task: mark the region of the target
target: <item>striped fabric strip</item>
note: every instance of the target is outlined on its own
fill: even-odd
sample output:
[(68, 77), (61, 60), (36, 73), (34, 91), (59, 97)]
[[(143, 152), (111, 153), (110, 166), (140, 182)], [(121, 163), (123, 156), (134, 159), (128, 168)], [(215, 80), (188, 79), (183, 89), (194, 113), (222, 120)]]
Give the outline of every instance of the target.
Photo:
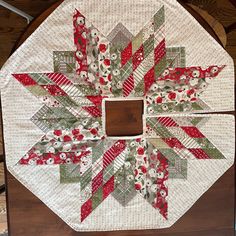
[(93, 117), (100, 117), (102, 116), (102, 112), (101, 109), (97, 108), (99, 107), (93, 106), (83, 106), (82, 109), (86, 111), (87, 112), (89, 112), (87, 113)]
[(118, 141), (104, 153), (103, 158), (103, 167), (105, 168), (118, 156), (122, 153), (125, 149), (126, 144), (124, 140), (119, 140), (121, 141)]
[(163, 126), (167, 127), (178, 126), (177, 124), (172, 118), (168, 117), (159, 117), (158, 116), (157, 121), (163, 125)]
[(132, 91), (133, 91), (134, 87), (134, 78), (132, 74), (131, 74), (128, 79), (125, 80), (123, 84), (123, 94), (125, 97), (129, 96)]
[[(162, 140), (167, 144), (169, 148), (173, 148), (173, 150), (180, 158), (195, 159), (193, 158), (200, 159), (220, 159), (224, 158), (223, 154), (213, 145), (197, 127), (193, 126), (195, 123), (194, 118), (189, 119), (189, 117), (148, 117), (146, 122), (148, 127), (151, 127), (156, 134), (159, 135)], [(197, 119), (195, 124), (198, 124), (201, 119)]]

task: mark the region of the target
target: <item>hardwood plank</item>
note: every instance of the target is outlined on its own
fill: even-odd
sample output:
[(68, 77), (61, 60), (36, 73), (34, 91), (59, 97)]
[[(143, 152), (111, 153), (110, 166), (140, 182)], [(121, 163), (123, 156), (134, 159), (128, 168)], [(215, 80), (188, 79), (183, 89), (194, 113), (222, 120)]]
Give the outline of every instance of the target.
[(4, 179), (4, 163), (0, 163), (0, 185), (4, 184), (5, 180)]
[(6, 198), (5, 194), (1, 194), (0, 197), (0, 234), (6, 232), (7, 226), (7, 219), (6, 204)]
[(29, 0), (6, 0), (4, 1), (14, 6), (30, 15), (34, 17), (36, 17), (48, 8), (53, 4), (59, 1), (57, 0), (33, 0), (35, 1)]
[(14, 45), (26, 27), (27, 25), (26, 20), (23, 18), (17, 15), (2, 7), (0, 9), (0, 61), (0, 69), (9, 56)]
[(233, 5), (229, 0), (185, 0), (185, 2), (193, 4), (202, 8), (208, 12), (211, 15), (218, 20), (225, 26), (227, 26), (236, 21), (236, 9)]

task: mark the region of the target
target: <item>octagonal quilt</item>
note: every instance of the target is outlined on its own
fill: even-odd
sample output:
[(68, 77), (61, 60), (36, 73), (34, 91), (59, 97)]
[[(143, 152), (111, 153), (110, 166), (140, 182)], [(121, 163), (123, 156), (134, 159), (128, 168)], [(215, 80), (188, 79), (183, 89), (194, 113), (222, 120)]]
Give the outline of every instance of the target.
[[(127, 1), (65, 0), (42, 24), (10, 58), (1, 70), (1, 94), (7, 169), (52, 210), (76, 231), (98, 231), (160, 228), (171, 227), (198, 199), (234, 162), (234, 116), (208, 113), (234, 110), (234, 68), (233, 61), (227, 53), (198, 23), (177, 1), (169, 0), (148, 1), (138, 0)], [(143, 101), (142, 134), (133, 136), (109, 136), (106, 131), (106, 116), (105, 103), (111, 101), (126, 101)]]

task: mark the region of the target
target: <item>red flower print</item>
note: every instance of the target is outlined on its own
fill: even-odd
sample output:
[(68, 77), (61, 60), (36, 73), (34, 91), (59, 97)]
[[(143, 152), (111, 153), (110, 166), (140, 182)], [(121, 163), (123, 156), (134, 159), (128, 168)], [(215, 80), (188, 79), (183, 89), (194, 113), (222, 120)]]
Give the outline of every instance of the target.
[(97, 135), (97, 129), (93, 128), (90, 130), (91, 134), (96, 135)]
[(147, 168), (145, 166), (141, 166), (141, 171), (145, 174), (147, 172)]
[(168, 97), (170, 100), (174, 100), (176, 97), (176, 93), (172, 92), (170, 92), (168, 96)]
[(138, 152), (139, 155), (143, 155), (144, 153), (144, 148), (138, 148), (137, 152)]
[(147, 157), (146, 156), (143, 158), (145, 163), (147, 163)]
[(162, 97), (157, 97), (156, 99), (156, 103), (162, 103)]
[(72, 141), (71, 137), (69, 135), (65, 135), (63, 139), (65, 141), (63, 142), (68, 142)]
[(138, 174), (138, 170), (136, 168), (134, 171), (135, 176), (139, 175)]
[(60, 130), (54, 130), (54, 135), (59, 136), (63, 135), (62, 134), (62, 131)]
[(80, 130), (78, 129), (74, 129), (73, 131), (72, 129), (72, 133), (75, 137), (76, 136), (80, 134)]
[(141, 184), (137, 183), (135, 185), (135, 189), (138, 190), (142, 189), (141, 188)]
[(79, 135), (75, 138), (79, 141), (83, 140), (84, 136), (81, 134)]
[(191, 89), (187, 91), (187, 95), (190, 96), (193, 94), (194, 94), (195, 90), (193, 89)]
[(108, 80), (111, 81), (112, 79), (112, 77), (110, 73), (108, 76)]
[(196, 98), (191, 98), (192, 103), (193, 102), (197, 100)]
[(100, 52), (104, 53), (106, 50), (106, 45), (104, 44), (100, 44), (99, 47)]
[(105, 59), (104, 62), (104, 63), (106, 66), (110, 66), (110, 60), (109, 59)]
[(101, 85), (106, 85), (106, 82), (104, 78), (102, 77), (101, 76), (99, 80)]

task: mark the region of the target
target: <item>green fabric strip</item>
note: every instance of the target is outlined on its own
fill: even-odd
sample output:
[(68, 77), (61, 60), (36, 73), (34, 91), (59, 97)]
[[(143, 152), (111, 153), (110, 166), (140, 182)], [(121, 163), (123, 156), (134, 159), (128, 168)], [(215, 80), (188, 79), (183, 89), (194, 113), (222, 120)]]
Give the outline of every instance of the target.
[(78, 164), (68, 164), (66, 165), (60, 165), (60, 183), (68, 184), (69, 183), (78, 183), (80, 180), (80, 165)]
[(165, 20), (165, 12), (164, 5), (154, 16), (154, 30), (155, 32), (164, 24)]

